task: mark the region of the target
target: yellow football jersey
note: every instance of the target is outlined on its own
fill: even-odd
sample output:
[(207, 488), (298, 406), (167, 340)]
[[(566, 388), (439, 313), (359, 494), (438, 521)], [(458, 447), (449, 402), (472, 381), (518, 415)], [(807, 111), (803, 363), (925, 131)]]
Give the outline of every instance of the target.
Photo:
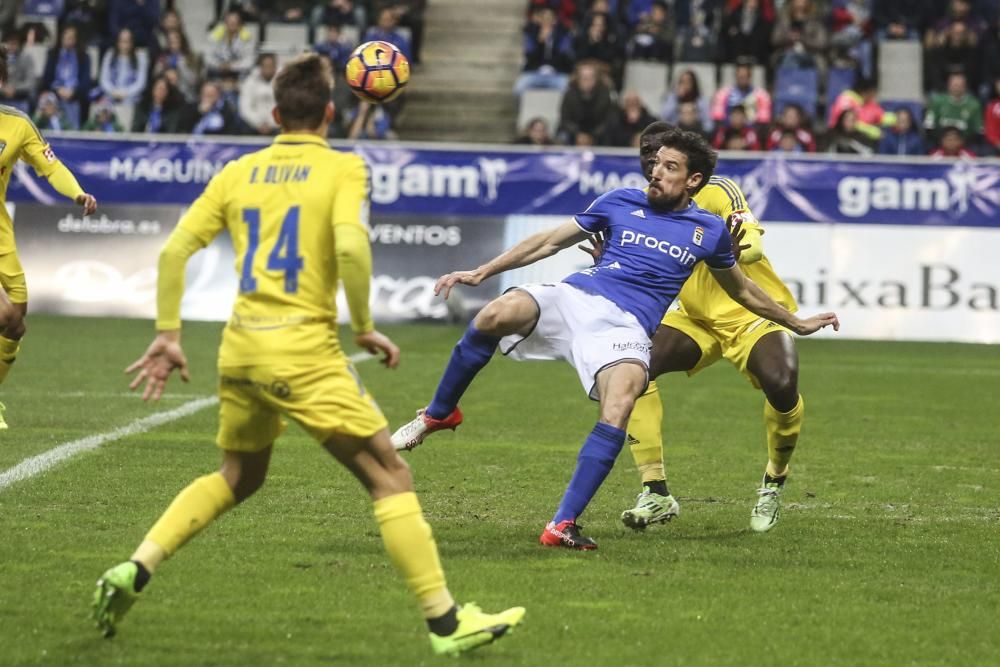
[[(54, 153), (32, 122), (23, 112), (8, 106), (0, 105), (0, 203), (6, 202), (7, 188), (16, 163), (20, 158), (31, 165), (40, 176), (49, 177), (60, 165)], [(0, 255), (16, 251), (13, 223), (4, 206), (0, 205)]]
[[(699, 262), (678, 295), (680, 310), (693, 319), (716, 325), (724, 325), (755, 316), (731, 299), (713, 277), (707, 266)], [(721, 217), (728, 222), (732, 215), (738, 213), (744, 214), (743, 228), (750, 233), (763, 234), (763, 230), (751, 211), (742, 192), (734, 182), (725, 178), (713, 176), (705, 186), (693, 197), (698, 206)], [(756, 261), (748, 262), (742, 257), (738, 267), (777, 302), (791, 311), (797, 311), (797, 305), (792, 294), (777, 275), (767, 258), (763, 255)]]
[(177, 226), (197, 238), (205, 246), (225, 228), (230, 232), (236, 256), (235, 267), (239, 280), (239, 294), (224, 333), (219, 360), (220, 366), (253, 365), (336, 354), (340, 349), (336, 331), (336, 291), (339, 280), (333, 227), (343, 224), (366, 229), (368, 204), (368, 171), (361, 156), (332, 150), (321, 137), (305, 134), (282, 134), (268, 147), (231, 162), (212, 180)]

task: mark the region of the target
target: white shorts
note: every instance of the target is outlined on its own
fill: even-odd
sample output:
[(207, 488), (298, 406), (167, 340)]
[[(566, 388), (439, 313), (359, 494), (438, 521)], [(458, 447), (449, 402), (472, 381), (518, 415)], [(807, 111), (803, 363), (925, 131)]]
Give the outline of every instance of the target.
[(516, 334), (503, 337), (500, 342), (500, 352), (516, 360), (566, 360), (576, 369), (582, 385), (591, 400), (600, 400), (595, 376), (602, 370), (625, 361), (638, 361), (648, 371), (651, 346), (650, 338), (635, 316), (626, 312), (604, 297), (587, 293), (566, 283), (552, 284), (531, 284), (514, 288), (524, 291), (534, 299), (540, 310), (539, 321), (527, 337)]

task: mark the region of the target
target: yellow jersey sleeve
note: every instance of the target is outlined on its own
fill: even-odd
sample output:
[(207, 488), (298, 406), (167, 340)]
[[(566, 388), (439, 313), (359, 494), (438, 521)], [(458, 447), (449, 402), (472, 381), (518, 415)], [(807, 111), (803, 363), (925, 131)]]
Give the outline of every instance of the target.
[(74, 176), (57, 158), (54, 152), (45, 140), (31, 120), (26, 117), (16, 116), (20, 123), (21, 140), (19, 158), (31, 165), (39, 176), (46, 177), (55, 190), (69, 199), (74, 200), (84, 192)]
[(739, 260), (740, 264), (750, 264), (758, 261), (764, 257), (762, 237), (764, 231), (750, 209), (744, 195), (737, 184), (728, 178), (712, 177), (707, 185), (695, 195), (695, 201), (702, 208), (723, 218), (730, 228), (738, 219), (742, 221), (742, 228), (746, 233), (741, 244), (751, 246), (742, 251)]
[(182, 327), (180, 313), (185, 283), (185, 273), (187, 261), (194, 253), (208, 245), (225, 227), (224, 179), (227, 169), (223, 169), (210, 182), (203, 193), (191, 206), (171, 234), (160, 254), (158, 266), (157, 289), (157, 331), (172, 330)]
[(357, 335), (375, 330), (370, 311), (369, 299), (372, 270), (371, 250), (367, 227), (368, 211), (368, 173), (366, 164), (359, 155), (346, 156), (344, 169), (339, 178), (331, 215), (333, 227), (339, 278), (344, 287), (351, 319), (352, 329)]

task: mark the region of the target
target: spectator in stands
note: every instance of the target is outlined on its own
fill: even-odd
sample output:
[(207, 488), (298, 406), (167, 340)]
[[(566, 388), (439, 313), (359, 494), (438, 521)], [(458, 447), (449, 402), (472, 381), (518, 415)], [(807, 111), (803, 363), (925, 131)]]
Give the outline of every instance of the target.
[(813, 0), (788, 0), (782, 9), (776, 22), (772, 36), (774, 51), (772, 59), (775, 67), (812, 68), (825, 68), (825, 56), (828, 45), (828, 33), (821, 15)]
[(392, 128), (392, 120), (383, 105), (373, 105), (362, 100), (357, 106), (349, 112), (348, 120), (350, 128), (347, 139), (358, 139), (381, 140), (396, 138)]
[(138, 102), (146, 87), (149, 68), (148, 58), (146, 50), (137, 51), (131, 30), (124, 27), (117, 35), (115, 48), (105, 53), (100, 70), (100, 85), (105, 95), (109, 96), (113, 103), (133, 105)]
[(319, 5), (313, 13), (313, 26), (326, 26), (333, 25), (342, 26), (346, 25), (359, 26), (365, 24), (365, 13), (361, 3), (356, 3), (352, 0), (327, 0), (326, 4)]
[(165, 48), (160, 52), (153, 70), (153, 76), (161, 76), (168, 70), (175, 70), (177, 74), (177, 86), (186, 99), (190, 101), (195, 99), (197, 92), (202, 70), (201, 58), (191, 50), (187, 38), (183, 32), (177, 29), (169, 29), (166, 34)]
[(650, 11), (641, 15), (633, 34), (627, 45), (626, 51), (629, 59), (650, 60), (667, 63), (673, 60), (674, 43), (676, 36), (676, 26), (675, 21), (665, 2), (658, 1), (652, 3)]
[(734, 107), (740, 106), (744, 109), (751, 124), (767, 125), (771, 122), (772, 108), (772, 101), (768, 92), (764, 88), (754, 87), (752, 79), (753, 71), (751, 65), (745, 62), (740, 62), (735, 69), (735, 81), (733, 85), (722, 87), (717, 91), (712, 103), (711, 118), (717, 123), (723, 122)]
[(680, 109), (683, 104), (689, 103), (694, 107), (697, 121), (700, 127), (699, 133), (706, 135), (712, 130), (712, 120), (709, 113), (708, 101), (701, 95), (699, 82), (694, 70), (686, 69), (677, 76), (674, 88), (666, 97), (661, 113), (662, 119), (667, 122), (676, 125), (680, 124)]
[(877, 142), (881, 136), (883, 126), (891, 126), (895, 121), (894, 115), (886, 112), (876, 99), (877, 93), (877, 87), (873, 80), (867, 79), (858, 79), (852, 88), (845, 89), (834, 101), (830, 108), (828, 127), (833, 128), (836, 124), (840, 115), (847, 109), (853, 110), (856, 115), (856, 126), (858, 130), (868, 136), (872, 142)]
[[(643, 19), (648, 18), (652, 11), (652, 7), (654, 4), (654, 0), (630, 0), (625, 4), (627, 5), (626, 18), (627, 24), (634, 29)], [(622, 4), (620, 0), (618, 4)]]
[(313, 3), (308, 0), (268, 0), (267, 2), (261, 3), (264, 14), (264, 21), (295, 23), (301, 23), (305, 21)]
[(628, 146), (638, 148), (639, 144), (639, 136), (645, 127), (657, 120), (644, 106), (638, 94), (633, 91), (628, 91), (623, 95), (621, 105), (609, 122), (604, 141), (605, 144), (615, 146)]
[(589, 5), (589, 8), (581, 21), (581, 25), (590, 25), (590, 21), (593, 15), (597, 14), (601, 14), (606, 17), (608, 34), (617, 45), (625, 45), (629, 34), (621, 18), (621, 11), (625, 5), (618, 0), (614, 0), (614, 6), (610, 0), (592, 0)]
[(735, 62), (742, 59), (748, 59), (758, 64), (766, 64), (770, 61), (771, 49), (771, 37), (775, 16), (774, 8), (772, 0), (729, 0), (723, 15), (719, 44), (721, 57), (724, 62)]
[(804, 152), (804, 148), (801, 142), (795, 132), (787, 130), (776, 130), (778, 137), (777, 143), (768, 149), (775, 152), (794, 153), (800, 153)]
[(947, 77), (947, 93), (936, 93), (931, 95), (925, 119), (925, 128), (931, 133), (932, 139), (937, 139), (937, 133), (947, 126), (959, 129), (966, 141), (972, 140), (982, 132), (983, 113), (979, 100), (968, 92), (966, 76), (960, 72), (954, 72)]
[(156, 29), (155, 34), (157, 42), (157, 52), (164, 50), (168, 47), (168, 32), (175, 30), (184, 32), (183, 22), (178, 11), (174, 9), (168, 9), (161, 14), (160, 21)]
[(180, 131), (184, 101), (183, 94), (169, 82), (165, 76), (159, 76), (153, 82), (143, 100), (138, 106), (134, 115), (131, 130), (135, 132), (156, 134), (165, 133), (176, 133)]
[(380, 2), (390, 6), (396, 14), (398, 25), (409, 28), (411, 37), (411, 62), (417, 65), (421, 64), (422, 47), (424, 27), (424, 14), (427, 4), (427, 0), (376, 0), (376, 8)]
[(209, 44), (207, 56), (208, 75), (212, 77), (243, 78), (253, 65), (256, 51), (256, 42), (251, 33), (243, 24), (242, 16), (239, 10), (230, 9), (225, 14), (222, 24), (213, 29), (209, 36)]
[(718, 13), (713, 10), (717, 0), (690, 0), (686, 2), (675, 3), (675, 10), (685, 9), (685, 14), (683, 18), (678, 10), (678, 57), (681, 62), (711, 62), (716, 60), (717, 52), (717, 32), (715, 18)]
[(364, 37), (364, 41), (381, 40), (393, 44), (409, 59), (412, 55), (410, 41), (396, 29), (398, 25), (398, 15), (393, 8), (386, 7), (378, 12), (377, 24), (368, 29)]
[(341, 27), (336, 24), (332, 23), (326, 26), (324, 38), (313, 46), (314, 50), (329, 59), (335, 73), (339, 73), (346, 65), (346, 63), (355, 45), (346, 43), (342, 41)]
[(185, 119), (182, 122), (182, 131), (197, 135), (224, 134), (235, 134), (236, 126), (233, 109), (223, 95), (218, 83), (211, 81), (207, 81), (202, 84), (198, 102), (188, 107)]
[(942, 47), (946, 42), (948, 34), (955, 23), (963, 24), (973, 40), (977, 41), (982, 36), (986, 29), (986, 23), (973, 11), (972, 0), (951, 0), (946, 15), (938, 20), (927, 32), (924, 38), (924, 45), (926, 49), (931, 50)]
[(108, 0), (108, 24), (111, 35), (119, 36), (123, 30), (129, 30), (136, 47), (141, 48), (156, 48), (155, 32), (160, 19), (160, 0)]
[(986, 107), (983, 121), (985, 137), (988, 143), (996, 153), (1000, 154), (1000, 77), (996, 77), (993, 81), (992, 97)]
[(541, 88), (565, 90), (569, 82), (569, 75), (573, 66), (573, 57), (571, 35), (559, 24), (555, 13), (551, 8), (543, 7), (533, 11), (531, 19), (524, 29), (524, 68), (515, 85), (515, 93), (519, 95), (529, 88)]
[(874, 78), (874, 46), (872, 41), (873, 25), (872, 18), (873, 0), (835, 0), (831, 18), (832, 23), (831, 36), (831, 58), (836, 66), (843, 67), (857, 66), (863, 78)]
[(73, 125), (78, 126), (79, 119), (86, 116), (91, 88), (90, 59), (77, 39), (77, 29), (72, 25), (66, 25), (60, 34), (60, 44), (48, 52), (41, 89), (54, 92), (59, 97), (59, 106), (72, 120)]
[(556, 144), (549, 132), (548, 123), (542, 117), (537, 117), (530, 120), (525, 129), (522, 135), (517, 138), (514, 143), (518, 144), (540, 146), (548, 146)]
[(574, 48), (575, 57), (580, 61), (591, 60), (603, 63), (610, 72), (617, 64), (620, 58), (620, 50), (613, 36), (608, 32), (608, 15), (596, 13), (589, 16), (588, 23), (583, 26), (579, 35), (575, 41)]
[(829, 137), (828, 153), (870, 155), (874, 153), (872, 139), (858, 128), (858, 113), (853, 109), (846, 109), (839, 116), (832, 132)]
[[(747, 150), (760, 150), (761, 146), (759, 136), (754, 128), (744, 107), (737, 105), (729, 111), (727, 123), (718, 128), (712, 141), (713, 146), (718, 149)], [(737, 148), (731, 147), (738, 144)], [(738, 141), (733, 137), (739, 137)]]
[(60, 27), (74, 26), (77, 30), (77, 35), (79, 43), (84, 46), (98, 44), (103, 40), (108, 26), (106, 0), (66, 0), (60, 22)]
[(121, 133), (123, 129), (115, 113), (114, 107), (111, 101), (106, 98), (103, 98), (93, 104), (91, 118), (85, 123), (81, 129), (85, 131), (105, 133)]
[(559, 135), (563, 142), (571, 145), (584, 146), (595, 145), (604, 135), (613, 110), (612, 102), (609, 88), (600, 80), (597, 70), (592, 64), (583, 63), (579, 66), (572, 82), (563, 97), (561, 106)]
[[(965, 73), (973, 89), (977, 87), (979, 79), (981, 54), (980, 33), (976, 31), (970, 21), (954, 21), (947, 23), (942, 35), (930, 38), (934, 45), (927, 48), (925, 58), (925, 84), (932, 89), (942, 89), (949, 72), (960, 71)], [(929, 31), (929, 35), (934, 31)]]
[(704, 117), (699, 110), (698, 106), (693, 102), (683, 102), (679, 104), (676, 125), (678, 128), (698, 134), (707, 140), (710, 138), (710, 132), (706, 127), (703, 121)]
[(778, 146), (782, 142), (788, 143), (787, 136), (791, 136), (792, 140), (799, 144), (799, 149), (795, 152), (816, 152), (816, 144), (814, 136), (807, 126), (807, 118), (802, 108), (796, 104), (788, 104), (781, 113), (778, 125), (772, 130), (767, 139), (767, 150), (788, 150)]
[(22, 52), (22, 39), (19, 30), (10, 29), (4, 36), (3, 45), (7, 51), (8, 79), (0, 91), (0, 99), (2, 103), (19, 107), (23, 111), (27, 111), (29, 102), (33, 100), (36, 93), (38, 82), (34, 62), (30, 54)]
[(906, 40), (919, 40), (929, 20), (931, 4), (936, 0), (876, 0), (874, 3), (873, 16), (876, 32), (879, 39)]
[(905, 156), (924, 155), (928, 152), (910, 110), (904, 107), (896, 111), (896, 121), (894, 126), (883, 133), (878, 146), (878, 153), (889, 155), (901, 155)]
[(965, 137), (962, 129), (948, 126), (941, 129), (940, 136), (940, 145), (929, 153), (931, 156), (937, 158), (976, 158), (975, 153), (965, 147)]
[(274, 54), (264, 53), (259, 56), (257, 65), (240, 85), (239, 110), (241, 119), (255, 133), (266, 136), (276, 134), (278, 127), (273, 119), (272, 111), (276, 105), (272, 84), (275, 75), (277, 71), (277, 60)]
[(45, 131), (61, 131), (78, 129), (78, 125), (64, 110), (60, 99), (54, 92), (43, 92), (39, 98), (33, 122), (38, 129)]

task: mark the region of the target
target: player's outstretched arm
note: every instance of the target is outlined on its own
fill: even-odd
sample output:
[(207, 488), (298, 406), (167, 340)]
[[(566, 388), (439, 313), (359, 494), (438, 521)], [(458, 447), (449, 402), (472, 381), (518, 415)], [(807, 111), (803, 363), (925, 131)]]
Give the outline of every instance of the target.
[(801, 319), (776, 302), (763, 290), (745, 275), (735, 265), (727, 269), (711, 269), (714, 277), (732, 299), (757, 315), (782, 325), (800, 335), (808, 335), (828, 326), (832, 326), (835, 331), (839, 331), (839, 321), (835, 313), (824, 313), (805, 319)]
[(130, 384), (130, 389), (135, 390), (146, 382), (142, 396), (143, 400), (160, 400), (170, 375), (175, 369), (179, 370), (181, 379), (186, 382), (190, 379), (187, 361), (180, 343), (180, 329), (166, 331), (160, 331), (141, 357), (125, 369), (126, 374), (136, 373)]
[(446, 300), (453, 286), (460, 284), (476, 286), (488, 278), (508, 270), (526, 266), (553, 255), (562, 250), (588, 238), (590, 234), (573, 221), (530, 236), (493, 259), (474, 270), (453, 272), (439, 278), (435, 286), (435, 296), (443, 291)]

